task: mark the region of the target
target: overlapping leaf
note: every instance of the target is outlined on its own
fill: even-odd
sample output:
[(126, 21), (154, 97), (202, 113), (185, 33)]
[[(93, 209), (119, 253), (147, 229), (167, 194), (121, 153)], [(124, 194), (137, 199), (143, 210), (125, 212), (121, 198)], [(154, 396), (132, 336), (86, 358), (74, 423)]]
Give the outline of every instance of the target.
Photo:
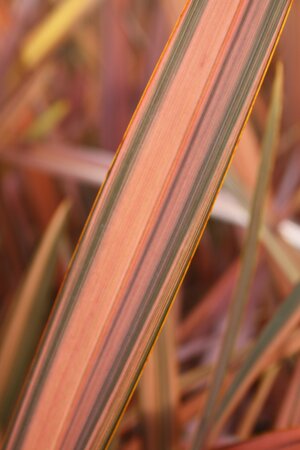
[(201, 236), (214, 200), (225, 174), (237, 141), (275, 45), (291, 2), (287, 0), (233, 0), (226, 6), (218, 0), (192, 0), (185, 9), (136, 112), (83, 234), (70, 270), (57, 300), (56, 307), (39, 353), (32, 377), (5, 445), (6, 449), (47, 448), (105, 448), (132, 393), (147, 357), (173, 300)]

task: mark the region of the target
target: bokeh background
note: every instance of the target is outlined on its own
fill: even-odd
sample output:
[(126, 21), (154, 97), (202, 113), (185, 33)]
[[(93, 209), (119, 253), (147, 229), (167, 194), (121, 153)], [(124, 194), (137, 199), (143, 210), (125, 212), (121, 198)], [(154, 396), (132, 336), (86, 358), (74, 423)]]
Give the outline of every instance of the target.
[[(53, 243), (53, 254), (44, 278), (43, 307), (39, 314), (32, 310), (27, 325), (29, 334), (35, 329), (28, 359), (29, 364), (86, 219), (135, 108), (183, 6), (183, 0), (0, 0), (0, 316), (1, 340), (5, 339), (6, 324), (24, 289), (24, 281), (31, 270), (40, 245), (62, 201), (70, 201), (70, 209), (57, 245)], [(246, 223), (243, 211), (235, 203), (243, 185), (243, 195), (250, 199), (254, 190), (276, 61), (281, 60), (284, 66), (284, 99), (282, 124), (267, 207), (267, 219), (284, 249), (300, 271), (300, 4), (295, 2), (274, 58), (241, 141), (220, 197), (183, 285), (171, 317), (171, 362), (174, 386), (172, 399), (177, 433), (190, 433), (206, 381), (195, 376), (215, 362), (224, 330), (226, 317), (244, 241)], [(256, 271), (249, 293), (247, 310), (237, 345), (244, 349), (261, 330), (291, 287), (263, 245), (259, 253)], [(262, 406), (252, 431), (256, 433), (274, 428), (279, 419), (283, 395), (297, 370), (298, 358), (294, 356), (283, 360), (267, 400)], [(143, 430), (144, 415), (143, 396), (138, 389), (120, 426), (116, 448), (151, 448), (151, 438)], [(11, 407), (1, 412), (2, 432), (6, 428), (13, 406), (13, 401)], [(300, 424), (300, 410), (293, 417), (293, 424)], [(242, 411), (251, 397), (250, 393), (241, 406)], [(233, 419), (231, 428), (237, 426)]]

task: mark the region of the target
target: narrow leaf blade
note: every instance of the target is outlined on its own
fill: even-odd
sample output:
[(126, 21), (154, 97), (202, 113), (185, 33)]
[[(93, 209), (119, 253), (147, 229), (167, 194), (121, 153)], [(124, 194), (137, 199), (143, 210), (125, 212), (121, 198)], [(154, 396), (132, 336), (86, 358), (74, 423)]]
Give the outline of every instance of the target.
[(50, 309), (50, 302), (47, 301), (59, 245), (67, 220), (70, 207), (69, 202), (65, 201), (60, 205), (48, 227), (38, 248), (35, 256), (15, 299), (1, 335), (0, 358), (1, 373), (0, 378), (0, 424), (4, 427), (7, 423), (8, 418), (14, 405), (35, 350)]
[(56, 309), (42, 345), (34, 372), (6, 445), (6, 449), (43, 447), (56, 448), (106, 448), (134, 389), (146, 360), (198, 244), (214, 200), (225, 174), (240, 132), (245, 122), (290, 6), (290, 0), (232, 0), (226, 9), (220, 0), (192, 0), (185, 9), (157, 67), (126, 134), (119, 152), (94, 208), (77, 250), (71, 269), (58, 298)]

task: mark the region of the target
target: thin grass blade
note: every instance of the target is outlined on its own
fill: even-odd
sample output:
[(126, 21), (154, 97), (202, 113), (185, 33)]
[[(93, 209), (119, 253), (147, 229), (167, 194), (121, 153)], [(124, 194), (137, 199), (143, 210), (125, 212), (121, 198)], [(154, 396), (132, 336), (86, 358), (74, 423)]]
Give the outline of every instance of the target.
[(21, 52), (21, 60), (26, 68), (33, 69), (50, 51), (54, 49), (59, 42), (66, 36), (77, 22), (94, 8), (101, 0), (85, 0), (84, 2), (81, 0), (62, 0), (50, 13), (45, 19), (44, 22), (31, 32)]
[(257, 388), (250, 405), (246, 412), (238, 429), (237, 434), (242, 440), (244, 440), (250, 437), (258, 417), (268, 397), (273, 386), (279, 371), (280, 367), (278, 366), (271, 366), (262, 377)]
[(106, 177), (110, 164), (113, 159), (113, 153), (105, 150), (99, 149), (80, 147), (74, 147), (66, 145), (65, 143), (58, 142), (53, 144), (41, 143), (31, 148), (27, 148), (18, 150), (4, 151), (0, 151), (0, 161), (14, 167), (29, 168), (38, 170), (58, 177), (74, 179), (92, 186), (99, 187)]
[(0, 414), (1, 428), (5, 428), (20, 390), (25, 376), (37, 345), (51, 306), (49, 299), (50, 289), (59, 247), (66, 224), (70, 207), (69, 202), (63, 202), (57, 210), (42, 239), (32, 263), (14, 301), (1, 334), (0, 361)]
[(196, 433), (195, 440), (192, 448), (196, 450), (202, 447), (208, 438), (211, 422), (218, 402), (226, 372), (232, 353), (241, 323), (242, 317), (248, 296), (249, 287), (251, 282), (256, 261), (256, 256), (259, 243), (259, 237), (263, 220), (263, 212), (270, 179), (274, 152), (277, 144), (280, 129), (282, 102), (283, 72), (282, 66), (278, 66), (274, 86), (267, 127), (262, 146), (262, 157), (250, 215), (250, 223), (243, 254), (242, 264), (240, 273), (230, 309), (228, 323), (219, 358), (217, 362), (213, 379), (208, 397), (207, 402), (200, 425)]
[(254, 348), (250, 353), (242, 367), (234, 379), (231, 385), (225, 394), (215, 414), (215, 426), (214, 430), (216, 435), (241, 398), (243, 394), (248, 388), (256, 377), (264, 367), (265, 364), (285, 341), (289, 335), (294, 329), (299, 321), (300, 313), (300, 286), (298, 283), (289, 296), (279, 308), (272, 319), (263, 331)]
[(212, 450), (254, 450), (252, 449), (261, 450), (280, 450), (285, 448), (291, 450), (297, 450), (300, 445), (300, 431), (299, 427), (294, 429), (283, 431), (278, 431), (263, 435), (249, 440), (244, 442), (215, 448)]
[(138, 386), (138, 391), (145, 432), (145, 449), (151, 450), (152, 449), (162, 450), (175, 448), (178, 437), (178, 416), (179, 398), (178, 379), (175, 344), (175, 319), (174, 310), (172, 310), (159, 337), (143, 373)]

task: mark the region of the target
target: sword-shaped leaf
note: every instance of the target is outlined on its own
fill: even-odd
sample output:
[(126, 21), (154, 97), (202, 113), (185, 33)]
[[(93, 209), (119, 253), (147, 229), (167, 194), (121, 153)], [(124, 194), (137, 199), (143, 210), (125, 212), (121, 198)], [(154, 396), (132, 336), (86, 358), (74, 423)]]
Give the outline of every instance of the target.
[(229, 164), (241, 130), (247, 118), (291, 4), (290, 0), (234, 0), (226, 3), (216, 0), (191, 0), (187, 5), (170, 39), (127, 131), (117, 156), (94, 207), (77, 249), (71, 268), (60, 293), (30, 380), (18, 413), (4, 448), (102, 449), (107, 446), (136, 384), (149, 353), (184, 276), (208, 219), (213, 203)]

